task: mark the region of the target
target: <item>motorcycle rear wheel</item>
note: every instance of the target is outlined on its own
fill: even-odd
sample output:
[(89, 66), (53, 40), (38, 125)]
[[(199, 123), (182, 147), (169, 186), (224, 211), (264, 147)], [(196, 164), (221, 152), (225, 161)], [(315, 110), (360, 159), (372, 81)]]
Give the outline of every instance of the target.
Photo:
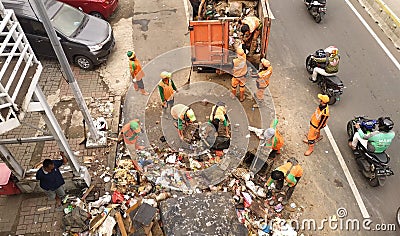
[(313, 72), (314, 67), (312, 66), (311, 57), (313, 55), (309, 55), (306, 59), (306, 64), (305, 62), (306, 69), (309, 74), (312, 74)]
[(316, 23), (320, 23), (322, 20), (324, 13), (320, 12), (322, 13), (318, 13), (314, 18), (314, 19)]
[(335, 104), (337, 100), (336, 97), (332, 96), (332, 98), (330, 95), (328, 104), (331, 105)]
[(399, 207), (396, 214), (396, 220), (399, 227), (400, 227), (400, 207)]
[(378, 177), (374, 177), (376, 178), (373, 178), (369, 180), (369, 184), (371, 187), (375, 187), (379, 186), (379, 182)]

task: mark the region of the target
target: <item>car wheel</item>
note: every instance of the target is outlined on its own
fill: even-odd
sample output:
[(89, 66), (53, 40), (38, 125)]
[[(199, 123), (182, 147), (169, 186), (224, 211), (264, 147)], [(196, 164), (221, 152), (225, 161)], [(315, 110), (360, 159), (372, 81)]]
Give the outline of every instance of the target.
[(104, 19), (103, 15), (101, 13), (97, 12), (91, 12), (90, 15), (94, 16), (101, 19)]
[(80, 55), (75, 57), (75, 64), (79, 66), (82, 69), (87, 70), (91, 70), (93, 67), (93, 63), (90, 59), (85, 56)]

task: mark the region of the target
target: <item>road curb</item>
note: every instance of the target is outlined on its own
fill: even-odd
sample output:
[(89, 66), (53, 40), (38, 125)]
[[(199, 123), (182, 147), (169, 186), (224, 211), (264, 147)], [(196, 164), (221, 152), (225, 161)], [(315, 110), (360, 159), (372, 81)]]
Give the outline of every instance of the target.
[(394, 44), (399, 51), (400, 49), (400, 20), (398, 16), (388, 7), (388, 5), (381, 0), (358, 0), (359, 3), (366, 9), (368, 13), (372, 18), (380, 27)]

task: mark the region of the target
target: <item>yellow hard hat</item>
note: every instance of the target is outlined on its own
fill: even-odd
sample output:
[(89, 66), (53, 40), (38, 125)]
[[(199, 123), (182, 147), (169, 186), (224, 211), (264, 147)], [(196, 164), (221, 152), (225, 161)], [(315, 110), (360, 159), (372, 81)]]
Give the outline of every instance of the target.
[(161, 72), (160, 76), (162, 79), (169, 78), (170, 78), (172, 74), (170, 72), (164, 71), (162, 72)]
[(329, 102), (330, 99), (329, 96), (321, 94), (318, 94), (318, 98), (324, 103), (325, 103), (325, 104)]
[(271, 65), (269, 60), (268, 60), (264, 58), (262, 58), (261, 61), (262, 65), (266, 67), (269, 67)]

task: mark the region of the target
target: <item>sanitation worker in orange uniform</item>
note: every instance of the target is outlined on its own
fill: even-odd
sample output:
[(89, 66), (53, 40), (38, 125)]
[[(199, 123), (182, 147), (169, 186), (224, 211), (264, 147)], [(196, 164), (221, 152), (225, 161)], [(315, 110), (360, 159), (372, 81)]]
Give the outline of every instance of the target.
[(137, 119), (135, 119), (131, 121), (123, 126), (120, 132), (119, 139), (118, 137), (119, 140), (123, 139), (125, 144), (128, 145), (128, 144), (131, 145), (131, 144), (135, 145), (135, 149), (137, 150), (141, 150), (145, 147), (138, 145), (137, 140), (141, 132), (140, 121)]
[(237, 54), (237, 58), (233, 59), (233, 76), (231, 81), (232, 91), (233, 96), (236, 97), (237, 89), (238, 85), (240, 94), (239, 99), (241, 103), (245, 100), (245, 96), (244, 96), (246, 80), (247, 68), (246, 54), (245, 54), (243, 49), (242, 48), (238, 48), (236, 52)]
[(320, 99), (320, 104), (316, 109), (311, 118), (309, 131), (306, 139), (302, 141), (308, 144), (308, 150), (303, 154), (306, 156), (310, 156), (313, 151), (315, 143), (321, 139), (322, 137), (320, 134), (320, 130), (325, 127), (330, 114), (329, 113), (329, 109), (328, 104), (329, 100), (329, 96), (320, 94), (318, 94), (318, 98)]

